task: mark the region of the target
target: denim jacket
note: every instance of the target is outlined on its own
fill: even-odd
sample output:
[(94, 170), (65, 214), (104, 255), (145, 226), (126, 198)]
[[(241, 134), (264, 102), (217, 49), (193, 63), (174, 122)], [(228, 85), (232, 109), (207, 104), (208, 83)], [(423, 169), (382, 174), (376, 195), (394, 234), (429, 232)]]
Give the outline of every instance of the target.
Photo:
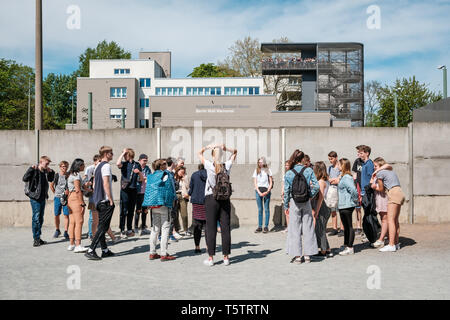
[[(291, 198), (291, 193), (292, 183), (294, 179), (295, 175), (290, 169), (286, 174), (284, 180), (284, 207), (285, 209), (289, 208), (289, 202)], [(303, 173), (307, 181), (310, 186), (310, 197), (312, 198), (316, 195), (319, 190), (319, 184), (316, 178), (312, 169), (307, 167)], [(295, 172), (300, 172), (304, 166), (297, 164), (294, 168)]]
[(338, 198), (339, 196), (338, 205), (338, 209), (343, 209), (347, 208), (356, 207), (358, 202), (358, 193), (354, 183), (353, 177), (348, 174), (342, 176), (338, 185)]

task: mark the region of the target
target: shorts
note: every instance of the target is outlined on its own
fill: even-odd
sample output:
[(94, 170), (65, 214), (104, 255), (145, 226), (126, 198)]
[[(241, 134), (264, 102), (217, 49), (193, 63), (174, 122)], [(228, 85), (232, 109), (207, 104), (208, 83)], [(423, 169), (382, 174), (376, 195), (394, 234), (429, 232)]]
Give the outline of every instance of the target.
[(388, 204), (394, 204), (403, 205), (405, 200), (405, 196), (400, 186), (396, 186), (392, 188), (387, 192), (388, 196)]
[(376, 209), (377, 213), (383, 212), (387, 212), (388, 198), (386, 193), (384, 192), (375, 191), (375, 195)]
[(54, 197), (54, 214), (55, 216), (59, 216), (61, 213), (61, 208), (62, 210), (62, 211), (65, 216), (69, 216), (69, 210), (67, 206), (68, 205), (64, 206), (61, 203), (61, 199), (57, 197)]

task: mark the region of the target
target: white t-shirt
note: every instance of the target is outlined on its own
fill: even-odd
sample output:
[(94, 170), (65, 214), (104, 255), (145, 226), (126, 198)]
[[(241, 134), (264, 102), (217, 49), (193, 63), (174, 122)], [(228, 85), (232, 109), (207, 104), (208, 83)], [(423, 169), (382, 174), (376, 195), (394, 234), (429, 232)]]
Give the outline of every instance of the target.
[(91, 165), (87, 167), (85, 171), (86, 181), (89, 181), (92, 177), (94, 174), (96, 166), (95, 165)]
[[(205, 196), (214, 194), (213, 193), (213, 188), (215, 187), (216, 181), (216, 174), (214, 164), (209, 160), (205, 159), (204, 164), (204, 166), (207, 172), (207, 179), (205, 187)], [(230, 175), (230, 170), (232, 165), (232, 161), (231, 159), (225, 162), (225, 169)]]
[(82, 181), (81, 174), (79, 173), (75, 175), (71, 174), (70, 175), (68, 179), (68, 188), (69, 192), (71, 192), (75, 191), (75, 186), (74, 184), (76, 180), (79, 180), (80, 182), (80, 188), (81, 186)]
[(269, 180), (269, 176), (272, 176), (272, 173), (270, 169), (265, 170), (261, 170), (259, 174), (257, 174), (256, 168), (255, 170), (252, 177), (257, 179), (257, 187), (260, 187), (269, 188), (270, 184)]
[[(109, 180), (111, 196), (112, 196), (113, 193), (112, 188), (112, 174), (111, 165), (108, 163), (107, 163), (102, 166), (101, 171), (102, 177), (109, 176)], [(105, 200), (110, 200), (105, 191)], [(98, 165), (97, 165), (94, 170), (94, 175), (95, 173), (95, 169), (96, 169)], [(94, 186), (95, 189), (98, 186)], [(103, 187), (103, 184), (102, 186), (99, 187)]]

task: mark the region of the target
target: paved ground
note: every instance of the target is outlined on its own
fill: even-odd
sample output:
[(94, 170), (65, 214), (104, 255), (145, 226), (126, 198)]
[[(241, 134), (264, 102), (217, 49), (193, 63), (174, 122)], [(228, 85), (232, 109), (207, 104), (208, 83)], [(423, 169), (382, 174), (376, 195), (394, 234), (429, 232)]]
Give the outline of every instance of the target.
[[(0, 299), (7, 299), (245, 299), (450, 299), (450, 280), (448, 269), (450, 262), (450, 224), (434, 225), (402, 225), (401, 240), (404, 247), (397, 253), (380, 253), (357, 240), (355, 242), (355, 255), (343, 257), (339, 256), (321, 261), (298, 265), (289, 263), (290, 259), (284, 252), (286, 235), (279, 232), (264, 234), (254, 234), (253, 229), (241, 228), (232, 231), (232, 245), (231, 266), (223, 266), (220, 254), (214, 267), (206, 267), (202, 263), (207, 254), (193, 255), (193, 237), (169, 245), (169, 252), (175, 254), (179, 259), (170, 262), (148, 261), (148, 236), (124, 240), (111, 247), (119, 256), (97, 262), (89, 261), (81, 254), (65, 251), (68, 243), (59, 239), (51, 239), (53, 229), (44, 229), (42, 238), (50, 243), (44, 246), (33, 249), (30, 228), (9, 228), (0, 230)], [(380, 276), (380, 289), (368, 289), (367, 281), (375, 274), (367, 273), (369, 266), (376, 266)], [(70, 267), (80, 270), (80, 289), (67, 289), (73, 287), (75, 274), (67, 273)], [(330, 237), (332, 248), (339, 248), (344, 238)], [(369, 281), (375, 287), (377, 282)]]

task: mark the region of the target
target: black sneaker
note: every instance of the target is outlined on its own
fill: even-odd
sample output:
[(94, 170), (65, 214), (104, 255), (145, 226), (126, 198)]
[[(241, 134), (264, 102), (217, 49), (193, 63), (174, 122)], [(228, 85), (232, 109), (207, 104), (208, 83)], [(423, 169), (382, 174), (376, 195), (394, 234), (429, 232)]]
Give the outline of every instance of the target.
[(340, 237), (344, 236), (344, 230), (339, 230), (338, 235), (338, 237)]
[(338, 233), (337, 229), (333, 229), (328, 235), (330, 236), (334, 236), (338, 234)]
[(106, 252), (102, 251), (102, 253), (101, 258), (105, 258), (110, 257), (116, 256), (115, 255), (112, 251), (108, 249), (108, 251)]
[(58, 229), (56, 229), (55, 234), (54, 232), (53, 238), (58, 238), (61, 233), (62, 232)]
[(101, 258), (97, 255), (95, 251), (89, 252), (88, 250), (84, 255), (90, 260), (101, 260)]
[(202, 252), (201, 249), (195, 249), (194, 252), (196, 254), (198, 254)]
[(44, 245), (48, 243), (47, 242), (42, 240), (43, 239), (39, 239), (39, 243), (40, 245)]
[(35, 239), (33, 243), (33, 247), (36, 247), (40, 246), (40, 243), (38, 239)]
[(263, 233), (268, 233), (269, 231), (267, 227), (266, 226), (263, 230)]
[(255, 233), (259, 233), (262, 232), (262, 228), (260, 227), (258, 227), (255, 231)]

